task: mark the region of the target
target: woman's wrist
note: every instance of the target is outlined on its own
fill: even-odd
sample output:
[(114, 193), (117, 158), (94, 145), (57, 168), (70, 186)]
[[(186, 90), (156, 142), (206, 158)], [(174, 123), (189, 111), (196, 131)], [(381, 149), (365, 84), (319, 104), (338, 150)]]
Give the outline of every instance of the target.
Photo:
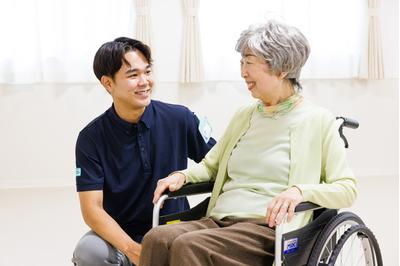
[(173, 172), (168, 176), (178, 176), (180, 181), (183, 183), (181, 184), (185, 184), (187, 179), (186, 180), (186, 176), (183, 172), (179, 171), (175, 171)]

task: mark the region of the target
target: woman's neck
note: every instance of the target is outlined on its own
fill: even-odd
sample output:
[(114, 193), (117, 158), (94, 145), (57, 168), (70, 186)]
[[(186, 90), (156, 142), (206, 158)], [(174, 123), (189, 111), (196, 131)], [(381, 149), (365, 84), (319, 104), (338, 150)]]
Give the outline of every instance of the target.
[(271, 106), (276, 105), (293, 95), (295, 92), (294, 86), (289, 82), (283, 82), (281, 87), (279, 87), (276, 91), (277, 93), (268, 99), (264, 99), (262, 100), (265, 105), (267, 106)]

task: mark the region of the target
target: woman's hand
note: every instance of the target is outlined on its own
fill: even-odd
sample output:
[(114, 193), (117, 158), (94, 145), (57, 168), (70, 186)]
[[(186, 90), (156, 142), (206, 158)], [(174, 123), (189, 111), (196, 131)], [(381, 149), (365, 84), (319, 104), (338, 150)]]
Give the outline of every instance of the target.
[(288, 213), (288, 221), (289, 223), (294, 215), (294, 211), (296, 206), (303, 201), (303, 197), (301, 192), (299, 188), (293, 186), (288, 189), (275, 197), (269, 204), (267, 209), (266, 222), (270, 228), (271, 227), (281, 224), (285, 214)]
[(185, 182), (186, 178), (185, 175), (179, 172), (176, 172), (162, 179), (158, 180), (156, 189), (155, 190), (153, 200), (153, 204), (155, 204), (159, 199), (163, 193), (166, 189), (169, 189), (169, 191), (174, 191), (178, 190), (182, 187)]

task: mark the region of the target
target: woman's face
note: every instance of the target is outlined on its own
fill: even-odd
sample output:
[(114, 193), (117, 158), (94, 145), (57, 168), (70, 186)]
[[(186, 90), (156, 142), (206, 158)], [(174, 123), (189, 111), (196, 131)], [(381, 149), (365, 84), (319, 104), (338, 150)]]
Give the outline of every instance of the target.
[(258, 57), (248, 49), (247, 49), (242, 57), (241, 62), (241, 75), (244, 79), (253, 97), (259, 99), (267, 104), (276, 98), (281, 92), (282, 83), (282, 79), (277, 75), (273, 74), (268, 65), (263, 58)]

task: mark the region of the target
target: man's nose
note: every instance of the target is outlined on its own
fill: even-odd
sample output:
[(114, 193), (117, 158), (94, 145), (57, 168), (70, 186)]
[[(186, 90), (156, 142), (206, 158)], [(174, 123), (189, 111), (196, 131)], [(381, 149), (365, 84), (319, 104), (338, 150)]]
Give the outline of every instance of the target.
[(149, 82), (148, 83), (148, 79), (146, 75), (140, 75), (139, 78), (138, 84), (141, 86), (147, 86)]

